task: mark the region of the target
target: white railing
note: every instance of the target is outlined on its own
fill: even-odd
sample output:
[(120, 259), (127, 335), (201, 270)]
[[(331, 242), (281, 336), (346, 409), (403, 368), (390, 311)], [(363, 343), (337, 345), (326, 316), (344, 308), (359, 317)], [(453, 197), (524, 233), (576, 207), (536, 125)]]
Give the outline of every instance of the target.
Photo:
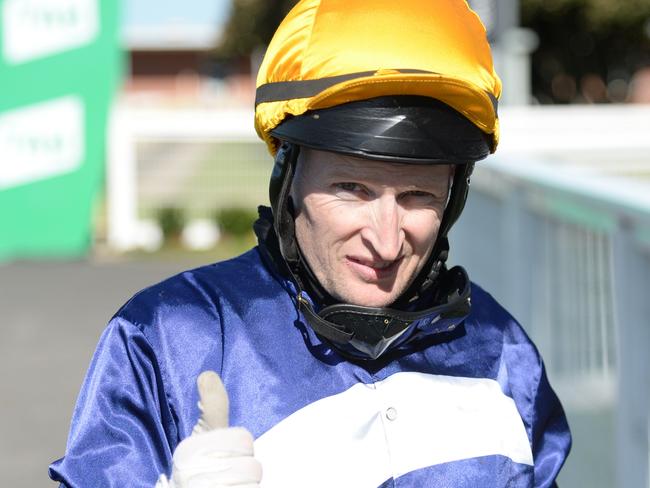
[[(577, 418), (581, 412), (609, 411), (614, 418), (616, 442), (599, 432), (603, 425), (593, 425), (590, 442), (610, 442), (606, 449), (611, 455), (611, 467), (616, 473), (616, 487), (648, 486), (648, 441), (650, 414), (650, 364), (647, 353), (650, 342), (650, 178), (644, 182), (577, 164), (559, 169), (558, 161), (537, 159), (529, 155), (510, 153), (479, 163), (472, 181), (472, 188), (464, 214), (451, 235), (452, 261), (465, 265), (473, 279), (485, 287), (519, 319), (537, 344), (546, 360), (549, 376), (569, 411)], [(604, 480), (592, 480), (582, 477), (589, 486), (608, 486)], [(578, 438), (574, 450), (583, 449), (585, 440)], [(588, 465), (580, 468), (589, 474)]]

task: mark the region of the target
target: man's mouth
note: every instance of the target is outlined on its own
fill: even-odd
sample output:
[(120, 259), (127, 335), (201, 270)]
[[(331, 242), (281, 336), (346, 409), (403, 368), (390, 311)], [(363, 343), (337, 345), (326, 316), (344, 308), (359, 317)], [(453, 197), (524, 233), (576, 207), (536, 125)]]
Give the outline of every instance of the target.
[(372, 282), (394, 277), (397, 270), (403, 258), (401, 257), (395, 260), (390, 261), (367, 259), (360, 257), (346, 256), (346, 264), (362, 277), (364, 281)]

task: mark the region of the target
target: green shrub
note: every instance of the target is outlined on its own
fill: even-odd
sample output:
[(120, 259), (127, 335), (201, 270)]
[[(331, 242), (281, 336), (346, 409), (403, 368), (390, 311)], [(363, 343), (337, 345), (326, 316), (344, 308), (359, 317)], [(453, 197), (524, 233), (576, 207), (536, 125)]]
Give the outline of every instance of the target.
[(231, 208), (224, 208), (216, 212), (216, 220), (220, 229), (224, 234), (228, 234), (235, 237), (243, 237), (252, 231), (253, 224), (257, 218), (257, 212), (249, 208), (237, 207), (233, 207)]
[(175, 239), (179, 237), (182, 231), (184, 224), (184, 217), (183, 213), (179, 208), (173, 207), (167, 207), (160, 209), (157, 215), (157, 220), (163, 234), (165, 241), (169, 241), (171, 239)]

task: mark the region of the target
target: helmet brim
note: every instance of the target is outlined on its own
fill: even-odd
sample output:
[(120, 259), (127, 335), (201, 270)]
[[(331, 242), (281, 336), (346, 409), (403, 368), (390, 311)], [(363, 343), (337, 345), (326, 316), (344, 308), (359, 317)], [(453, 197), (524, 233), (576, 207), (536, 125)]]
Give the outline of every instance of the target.
[(298, 117), (290, 117), (270, 132), (274, 138), (314, 149), (339, 153), (368, 159), (415, 164), (464, 164), (481, 160), (490, 154), (490, 138), (473, 123), (446, 104), (434, 99), (418, 96), (403, 96), (386, 96), (346, 103), (308, 112)]

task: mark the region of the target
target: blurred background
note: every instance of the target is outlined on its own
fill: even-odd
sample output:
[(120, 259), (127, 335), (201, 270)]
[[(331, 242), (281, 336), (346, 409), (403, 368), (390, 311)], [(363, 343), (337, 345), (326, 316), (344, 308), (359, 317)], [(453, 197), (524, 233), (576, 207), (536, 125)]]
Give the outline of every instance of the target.
[[(62, 456), (76, 396), (100, 333), (113, 312), (137, 290), (184, 269), (233, 256), (255, 244), (250, 229), (258, 204), (265, 204), (272, 160), (253, 132), (254, 77), (266, 45), (279, 21), (295, 2), (286, 0), (0, 0), (0, 471), (6, 486), (25, 487), (48, 486), (47, 464)], [(498, 153), (478, 165), (466, 211), (453, 233), (451, 262), (464, 264), (474, 280), (492, 292), (522, 323), (544, 355), (549, 376), (565, 406), (574, 436), (574, 449), (558, 481), (561, 486), (649, 488), (650, 388), (650, 209), (650, 0), (475, 0), (470, 2), (486, 25), (504, 90), (499, 110), (503, 138)]]

